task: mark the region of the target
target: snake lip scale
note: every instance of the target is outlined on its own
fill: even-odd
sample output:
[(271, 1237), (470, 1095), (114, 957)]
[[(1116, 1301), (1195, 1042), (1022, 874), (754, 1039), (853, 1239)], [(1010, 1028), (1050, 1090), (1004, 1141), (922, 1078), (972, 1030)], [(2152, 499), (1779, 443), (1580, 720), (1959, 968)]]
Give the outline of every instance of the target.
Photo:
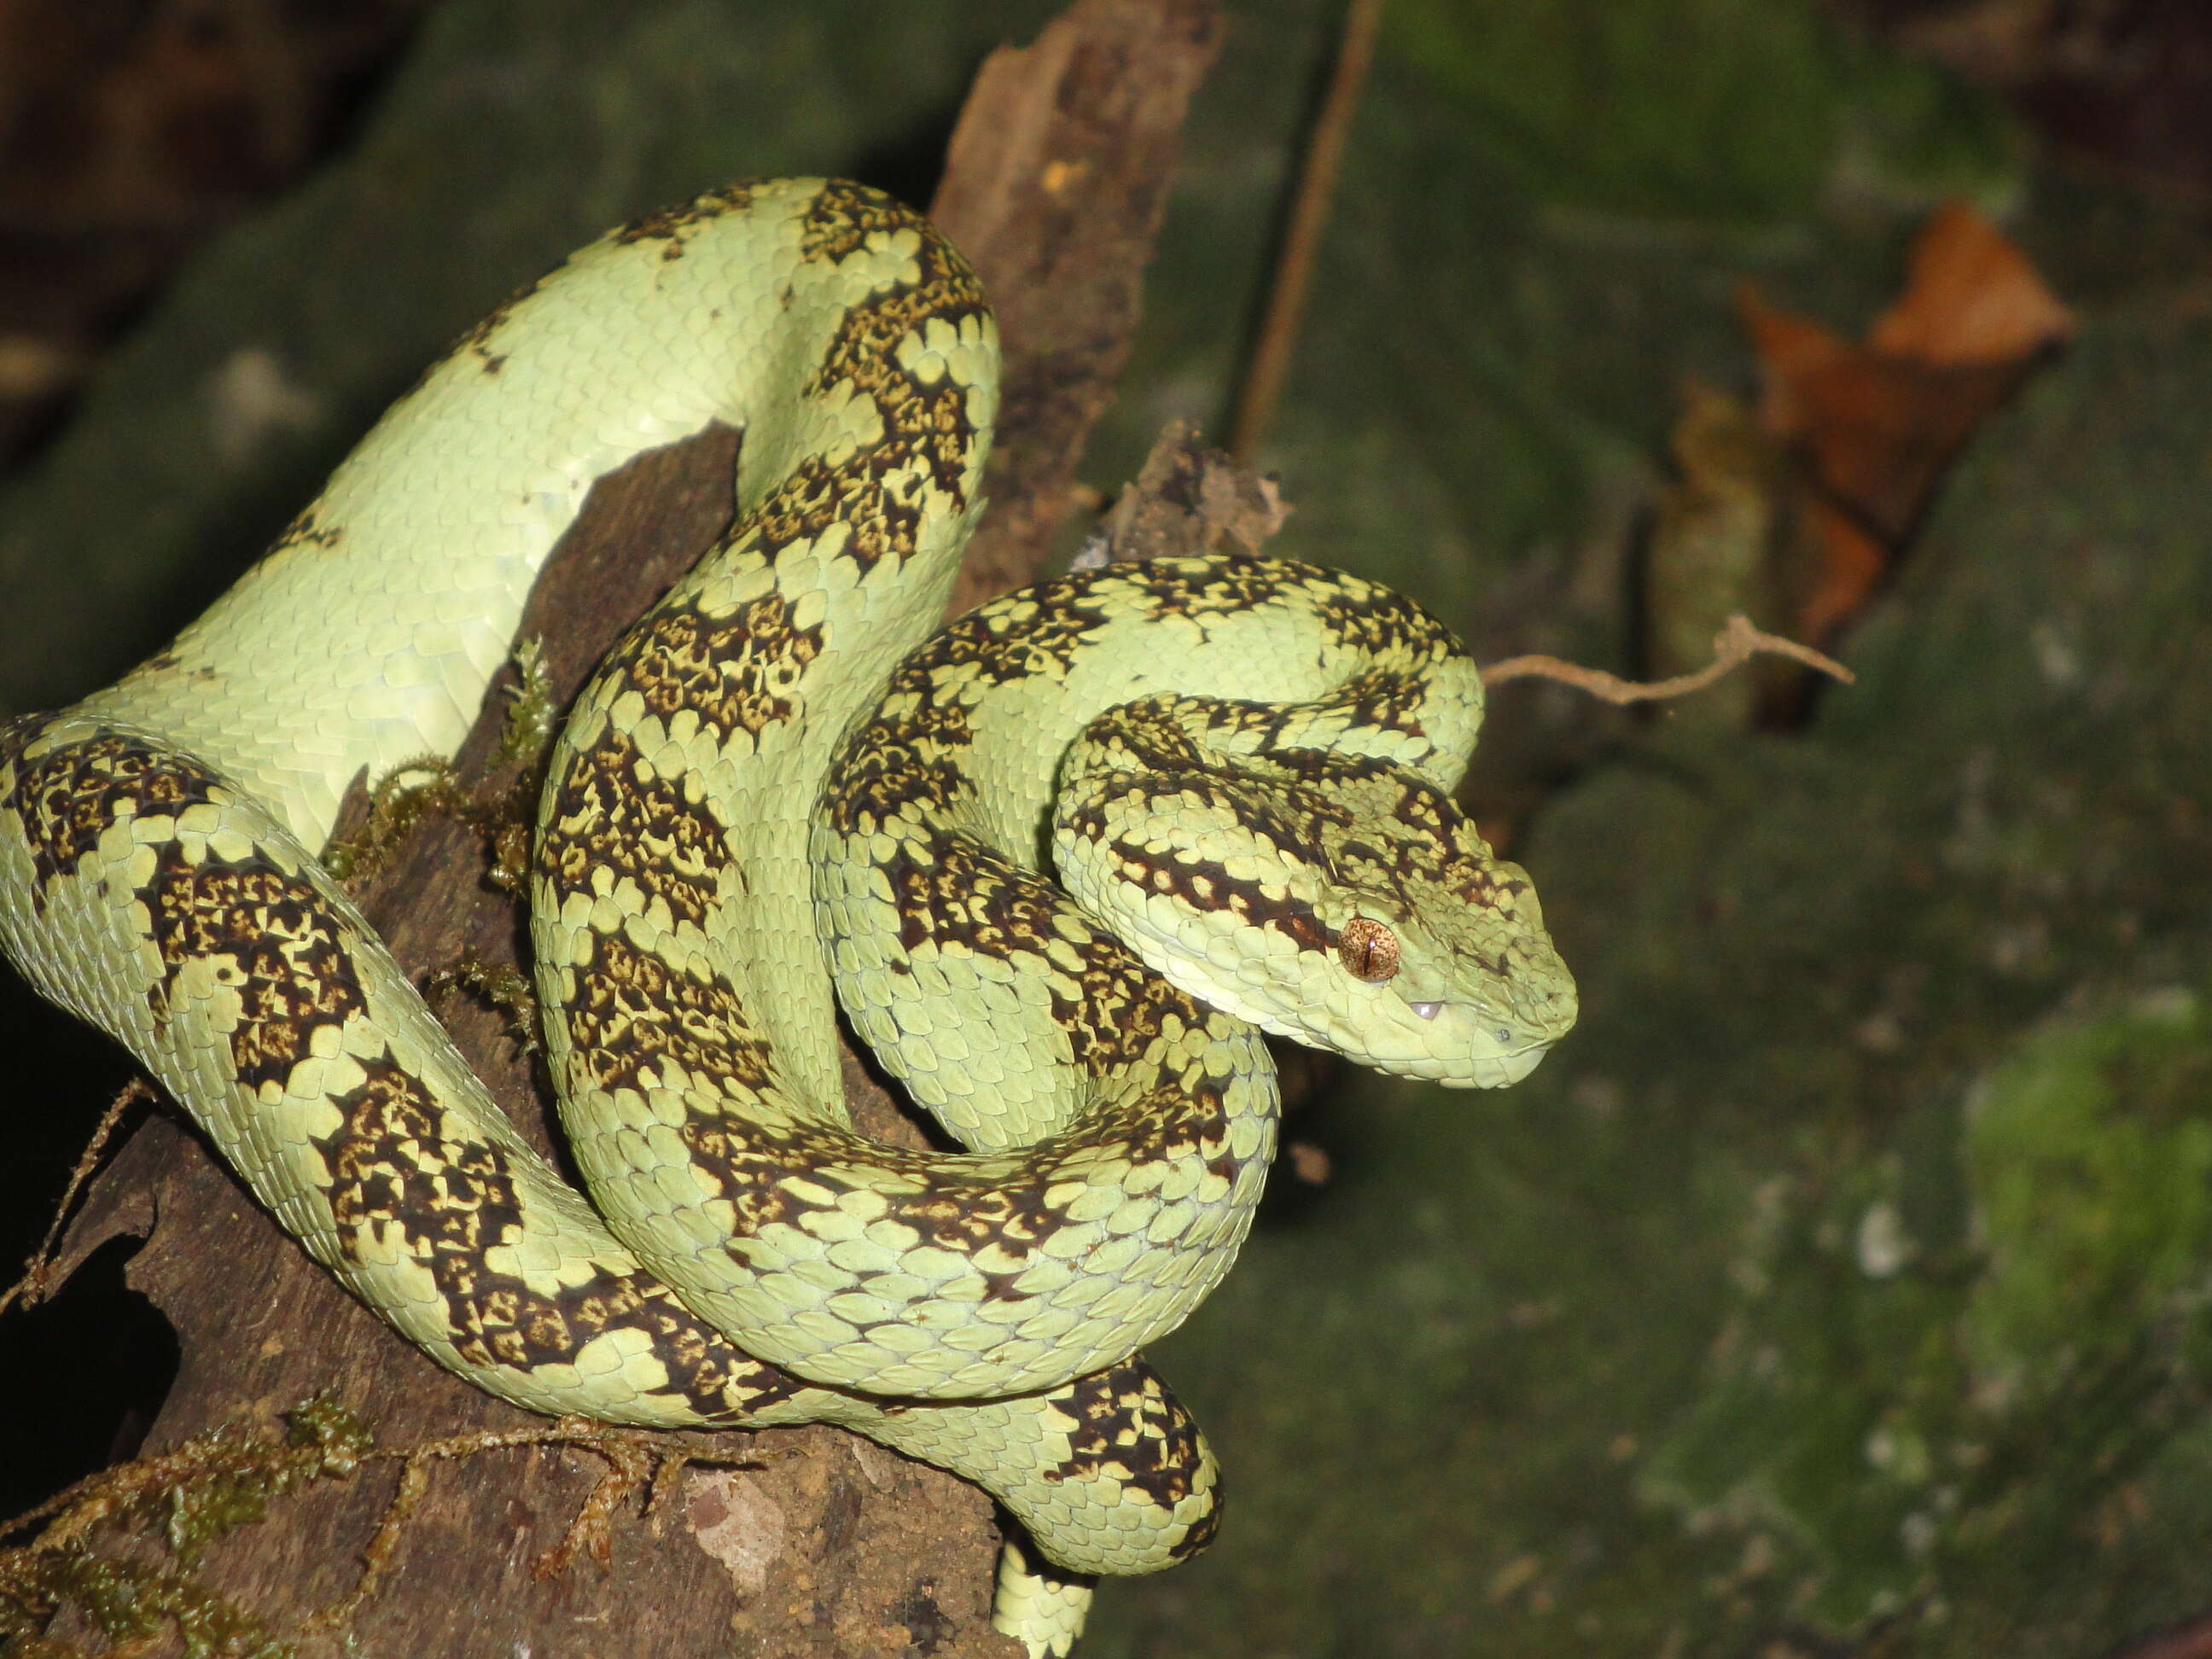
[[(1157, 1571), (1202, 1548), (1219, 1523), (1219, 1474), (1204, 1437), (1135, 1350), (1181, 1322), (1234, 1260), (1276, 1143), (1276, 1094), (1263, 1029), (1454, 1087), (1510, 1084), (1572, 1024), (1576, 1000), (1524, 872), (1495, 858), (1452, 799), (1482, 715), (1480, 676), (1451, 635), (1409, 600), (1354, 577), (1276, 558), (1155, 560), (1043, 582), (937, 627), (971, 524), (998, 395), (995, 326), (972, 272), (923, 219), (866, 187), (805, 179), (735, 185), (611, 232), (470, 331), (374, 428), (259, 564), (160, 655), (70, 708), (0, 726), (0, 947), (47, 997), (114, 1034), (187, 1109), (281, 1225), (401, 1334), (472, 1383), (531, 1410), (658, 1427), (835, 1422), (978, 1482), (1022, 1524), (1002, 1559), (994, 1620), (1039, 1656), (1069, 1650), (1099, 1575)], [(589, 1204), (516, 1133), (316, 853), (357, 781), (456, 750), (508, 653), (533, 582), (596, 478), (716, 422), (744, 433), (733, 529), (612, 651), (568, 714), (551, 754), (531, 875), (534, 961), (551, 1071)], [(837, 1007), (962, 1150), (913, 1152), (863, 1139), (846, 1120), (834, 1036)]]

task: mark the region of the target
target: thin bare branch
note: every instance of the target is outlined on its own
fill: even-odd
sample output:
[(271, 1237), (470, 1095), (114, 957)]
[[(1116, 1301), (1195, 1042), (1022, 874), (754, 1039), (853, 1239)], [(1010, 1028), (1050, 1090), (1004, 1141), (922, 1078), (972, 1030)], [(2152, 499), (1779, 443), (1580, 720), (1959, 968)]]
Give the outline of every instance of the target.
[(19, 1302), (27, 1306), (44, 1299), (62, 1238), (79, 1195), (94, 1171), (111, 1136), (127, 1110), (135, 1104), (153, 1099), (152, 1087), (143, 1079), (134, 1079), (119, 1091), (103, 1113), (76, 1164), (45, 1235), (27, 1261), (23, 1274), (0, 1295), (0, 1316)]
[(1370, 72), (1384, 0), (1348, 0), (1337, 58), (1305, 149), (1271, 289), (1231, 422), (1228, 450), (1239, 461), (1249, 464), (1270, 422), (1293, 354), (1316, 251), (1328, 216), (1340, 163), (1356, 110)]
[(1714, 639), (1715, 660), (1702, 670), (1656, 682), (1638, 682), (1542, 654), (1522, 655), (1484, 667), (1481, 674), (1486, 689), (1521, 678), (1542, 678), (1573, 685), (1605, 702), (1619, 705), (1677, 698), (1705, 689), (1757, 654), (1771, 654), (1789, 658), (1847, 684), (1855, 682), (1855, 675), (1840, 663), (1805, 645), (1759, 630), (1742, 614), (1733, 615)]

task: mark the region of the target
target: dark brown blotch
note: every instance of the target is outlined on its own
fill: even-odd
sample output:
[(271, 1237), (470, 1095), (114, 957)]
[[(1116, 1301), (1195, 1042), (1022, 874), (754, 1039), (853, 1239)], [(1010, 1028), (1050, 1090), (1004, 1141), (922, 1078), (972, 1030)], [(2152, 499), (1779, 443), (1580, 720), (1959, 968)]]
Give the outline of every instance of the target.
[(546, 887), (538, 902), (556, 910), (567, 895), (592, 892), (596, 872), (633, 884), (649, 904), (655, 898), (667, 906), (672, 922), (703, 926), (717, 896), (717, 872), (728, 859), (724, 827), (704, 805), (691, 799), (679, 780), (647, 773), (641, 755), (626, 734), (611, 728), (592, 749), (577, 757), (565, 772), (547, 811), (537, 852), (537, 867)]

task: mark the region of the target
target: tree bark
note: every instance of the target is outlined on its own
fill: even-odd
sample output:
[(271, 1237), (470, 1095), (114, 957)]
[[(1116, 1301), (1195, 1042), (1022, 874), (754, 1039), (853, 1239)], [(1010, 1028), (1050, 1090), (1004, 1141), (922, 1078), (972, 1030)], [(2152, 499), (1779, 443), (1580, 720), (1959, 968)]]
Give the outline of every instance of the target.
[[(398, 1528), (376, 1590), (331, 1629), (307, 1621), (355, 1591), (367, 1547), (393, 1497), (398, 1464), (384, 1461), (275, 1501), (264, 1518), (220, 1539), (191, 1570), (202, 1584), (301, 1652), (479, 1656), (740, 1653), (764, 1656), (1004, 1655), (1015, 1650), (987, 1624), (998, 1527), (978, 1490), (832, 1429), (680, 1437), (740, 1467), (692, 1467), (647, 1517), (627, 1494), (611, 1520), (606, 1562), (540, 1577), (532, 1564), (561, 1545), (608, 1466), (576, 1445), (514, 1446), (428, 1464), (426, 1492)], [(1218, 42), (1212, 0), (1079, 0), (1031, 46), (988, 60), (962, 117), (934, 212), (983, 274), (1006, 337), (1008, 392), (989, 477), (994, 506), (969, 553), (958, 605), (1032, 578), (1073, 506), (1073, 471), (1127, 351), (1184, 110)], [(470, 1389), (407, 1346), (311, 1265), (185, 1127), (159, 1114), (140, 1128), (95, 1184), (61, 1253), (65, 1267), (119, 1235), (144, 1237), (128, 1278), (174, 1325), (182, 1364), (143, 1449), (151, 1457), (210, 1431), (276, 1433), (282, 1413), (326, 1389), (370, 1422), (384, 1448), (524, 1429), (541, 1421)], [(641, 458), (598, 485), (534, 593), (523, 629), (541, 637), (563, 703), (615, 637), (726, 527), (738, 434), (714, 431)], [(486, 883), (483, 838), (458, 822), (434, 817), (417, 830), (362, 893), (364, 911), (410, 969), (519, 961), (524, 926), (514, 901)], [(441, 1011), (463, 1052), (532, 1137), (550, 1150), (545, 1083), (497, 1010), (459, 998)], [(916, 1131), (848, 1057), (854, 1116), (870, 1132), (918, 1145)], [(495, 696), (458, 763), (464, 781), (482, 777), (495, 748), (504, 700)], [(95, 1540), (176, 1571), (148, 1541)]]

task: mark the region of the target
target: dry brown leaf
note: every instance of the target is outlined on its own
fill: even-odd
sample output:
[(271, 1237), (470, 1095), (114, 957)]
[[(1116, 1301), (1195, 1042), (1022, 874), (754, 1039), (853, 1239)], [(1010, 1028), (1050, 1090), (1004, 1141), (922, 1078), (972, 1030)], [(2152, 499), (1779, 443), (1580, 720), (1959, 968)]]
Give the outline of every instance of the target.
[(2047, 288), (2024, 254), (1989, 220), (1966, 203), (1954, 202), (1940, 210), (1917, 235), (1910, 256), (1905, 291), (1870, 327), (1866, 344), (1876, 353), (1946, 366), (2012, 364), (2072, 335), (2075, 319)]
[(1812, 540), (1820, 555), (1798, 605), (1798, 629), (1802, 637), (1817, 640), (1832, 639), (1863, 606), (1890, 562), (1891, 550), (1855, 519), (1826, 500), (1814, 495), (1800, 502), (1800, 532)]
[(1795, 630), (1815, 642), (1830, 639), (1862, 609), (1925, 510), (1945, 470), (1983, 422), (2008, 399), (2042, 349), (2069, 336), (2075, 322), (2019, 251), (1975, 210), (1957, 203), (1938, 212), (1914, 242), (1905, 291), (1874, 325), (1864, 344), (1850, 342), (1816, 322), (1773, 307), (1749, 282), (1739, 288), (1736, 306), (1765, 374), (1760, 420), (1801, 459), (1796, 533), (1809, 550), (1791, 585)]

